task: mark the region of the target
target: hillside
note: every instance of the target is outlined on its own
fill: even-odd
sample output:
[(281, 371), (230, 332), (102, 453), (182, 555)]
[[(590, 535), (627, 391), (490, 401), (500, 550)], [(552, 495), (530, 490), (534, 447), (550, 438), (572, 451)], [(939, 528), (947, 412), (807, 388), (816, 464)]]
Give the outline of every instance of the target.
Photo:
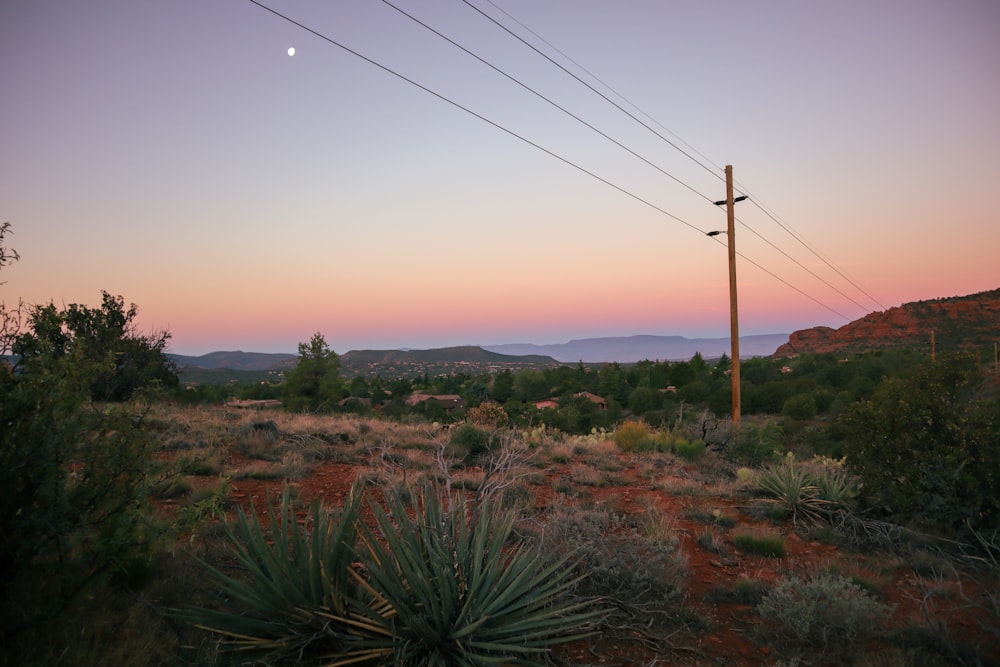
[(265, 353), (234, 351), (218, 351), (198, 356), (190, 356), (174, 354), (170, 354), (166, 356), (182, 368), (213, 369), (224, 369), (244, 371), (263, 371), (293, 367), (298, 355), (285, 353)]
[(1000, 338), (1000, 289), (964, 296), (912, 302), (883, 311), (877, 311), (837, 329), (826, 327), (816, 327), (794, 332), (786, 343), (776, 350), (774, 357), (789, 357), (804, 353), (853, 352), (909, 347), (930, 350), (932, 331), (937, 351), (990, 346)]
[[(549, 367), (563, 363), (576, 363), (580, 361), (591, 364), (610, 362), (629, 363), (645, 360), (676, 361), (689, 359), (697, 353), (708, 359), (730, 354), (729, 338), (703, 338), (691, 339), (679, 336), (638, 335), (627, 337), (614, 337), (579, 339), (559, 344), (507, 344), (484, 346), (463, 346), (418, 350), (353, 350), (340, 354), (341, 367), (345, 376), (393, 376), (435, 374), (463, 371), (472, 373)], [(232, 351), (211, 353), (199, 356), (167, 354), (183, 371), (186, 378), (207, 381), (217, 376), (226, 381), (242, 377), (208, 373), (224, 369), (235, 371), (282, 371), (294, 366), (298, 355), (292, 354)], [(788, 339), (786, 334), (741, 336), (741, 357), (767, 356)]]
[(340, 356), (341, 371), (347, 377), (356, 376), (413, 377), (425, 374), (432, 376), (457, 372), (464, 372), (472, 374), (492, 373), (506, 369), (514, 372), (528, 368), (542, 368), (556, 366), (559, 362), (548, 356), (536, 355), (518, 356), (501, 354), (473, 346), (460, 346), (425, 350), (368, 350), (350, 351)]

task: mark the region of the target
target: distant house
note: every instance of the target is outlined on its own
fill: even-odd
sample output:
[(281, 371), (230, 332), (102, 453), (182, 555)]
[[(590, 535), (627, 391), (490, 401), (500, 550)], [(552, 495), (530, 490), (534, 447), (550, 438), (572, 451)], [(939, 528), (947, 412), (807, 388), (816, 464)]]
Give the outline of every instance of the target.
[(339, 401), (338, 404), (341, 407), (350, 408), (367, 407), (371, 407), (372, 403), (372, 399), (365, 397), (349, 396)]
[(581, 392), (576, 394), (575, 393), (575, 397), (581, 397), (586, 398), (597, 405), (601, 410), (607, 409), (609, 404), (607, 400), (602, 397), (596, 395), (589, 392)]
[[(600, 396), (587, 392), (581, 392), (573, 395), (578, 398), (585, 398), (598, 405), (599, 409), (603, 410), (608, 408), (608, 401)], [(553, 409), (558, 407), (559, 403), (559, 399), (555, 397), (534, 401), (532, 404), (538, 409)]]
[(449, 413), (465, 407), (465, 401), (458, 395), (430, 395), (417, 392), (413, 392), (405, 401), (407, 405), (412, 407), (427, 401), (433, 401), (445, 409)]

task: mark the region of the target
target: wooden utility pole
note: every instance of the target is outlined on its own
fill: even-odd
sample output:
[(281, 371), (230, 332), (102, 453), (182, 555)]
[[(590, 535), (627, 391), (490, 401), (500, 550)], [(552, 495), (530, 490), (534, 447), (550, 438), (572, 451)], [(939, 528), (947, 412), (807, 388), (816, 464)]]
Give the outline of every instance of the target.
[(726, 185), (727, 228), (730, 293), (731, 337), (731, 347), (732, 415), (734, 432), (738, 432), (740, 425), (741, 408), (740, 379), (740, 361), (736, 267), (734, 195), (732, 166), (728, 164), (725, 168)]

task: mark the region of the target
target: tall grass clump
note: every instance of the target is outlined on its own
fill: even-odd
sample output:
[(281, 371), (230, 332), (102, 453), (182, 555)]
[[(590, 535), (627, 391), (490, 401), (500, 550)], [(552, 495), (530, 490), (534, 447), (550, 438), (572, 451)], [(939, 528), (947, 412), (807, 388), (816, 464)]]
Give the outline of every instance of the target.
[(731, 539), (734, 545), (742, 551), (763, 556), (778, 558), (783, 557), (786, 553), (786, 545), (784, 539), (778, 535), (750, 532), (734, 534)]

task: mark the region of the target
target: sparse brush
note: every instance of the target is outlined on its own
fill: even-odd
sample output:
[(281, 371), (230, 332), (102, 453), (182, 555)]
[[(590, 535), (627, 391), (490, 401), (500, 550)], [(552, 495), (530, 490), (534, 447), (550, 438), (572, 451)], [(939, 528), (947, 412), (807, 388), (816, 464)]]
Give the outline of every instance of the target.
[(655, 625), (659, 630), (684, 624), (681, 603), (677, 600), (682, 583), (687, 575), (687, 563), (679, 548), (679, 539), (676, 532), (648, 532), (618, 513), (600, 507), (584, 508), (563, 504), (552, 509), (544, 523), (539, 538), (540, 548), (554, 560), (571, 550), (578, 556), (577, 571), (587, 577), (579, 583), (578, 594), (604, 599), (611, 607), (611, 612), (600, 627), (602, 634), (634, 637), (639, 634), (656, 642), (662, 635), (656, 632), (653, 638), (647, 632)]
[(879, 602), (867, 592), (840, 575), (824, 574), (807, 578), (792, 577), (779, 581), (756, 608), (763, 622), (763, 633), (777, 641), (822, 649), (843, 657), (862, 649), (864, 642), (879, 636), (894, 608)]

